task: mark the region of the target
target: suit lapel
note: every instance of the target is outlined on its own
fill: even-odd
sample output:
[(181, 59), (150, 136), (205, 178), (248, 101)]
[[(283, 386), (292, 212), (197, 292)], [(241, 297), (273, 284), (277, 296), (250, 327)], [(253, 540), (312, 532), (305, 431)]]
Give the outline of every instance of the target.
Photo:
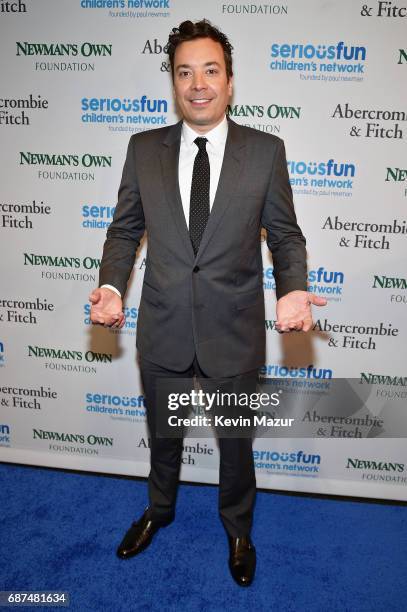
[(238, 189), (242, 169), (245, 150), (245, 140), (243, 130), (234, 122), (228, 119), (228, 132), (221, 171), (218, 185), (211, 211), (196, 258), (198, 260), (202, 253), (207, 246), (222, 218), (230, 204), (232, 197)]
[(185, 219), (179, 187), (178, 168), (181, 133), (182, 120), (170, 128), (161, 148), (160, 156), (161, 166), (165, 190), (166, 197), (174, 218), (178, 231), (191, 259), (195, 257), (190, 238), (187, 224)]

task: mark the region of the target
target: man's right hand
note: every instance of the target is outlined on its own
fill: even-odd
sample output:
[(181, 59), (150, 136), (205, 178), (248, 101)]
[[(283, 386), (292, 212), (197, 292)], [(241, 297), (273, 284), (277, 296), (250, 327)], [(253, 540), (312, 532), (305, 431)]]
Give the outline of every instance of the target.
[(96, 288), (90, 295), (88, 300), (92, 303), (90, 316), (92, 323), (114, 328), (123, 328), (125, 321), (125, 317), (123, 311), (122, 299), (113, 291), (108, 288)]

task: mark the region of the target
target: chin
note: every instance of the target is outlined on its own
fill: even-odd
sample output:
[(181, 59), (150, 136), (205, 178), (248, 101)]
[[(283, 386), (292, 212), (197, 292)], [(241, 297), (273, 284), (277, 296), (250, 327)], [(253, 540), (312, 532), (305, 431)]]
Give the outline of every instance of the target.
[(211, 119), (210, 118), (198, 117), (199, 118), (194, 118), (194, 120), (193, 120), (196, 125), (207, 125), (212, 123)]

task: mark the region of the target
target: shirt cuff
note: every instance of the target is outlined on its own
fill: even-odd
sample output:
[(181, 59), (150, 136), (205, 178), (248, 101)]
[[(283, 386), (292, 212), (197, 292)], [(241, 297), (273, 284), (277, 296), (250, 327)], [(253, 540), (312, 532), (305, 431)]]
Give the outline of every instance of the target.
[(115, 293), (121, 298), (121, 293), (113, 286), (108, 284), (104, 284), (103, 286), (102, 284), (100, 288), (107, 288), (111, 290)]

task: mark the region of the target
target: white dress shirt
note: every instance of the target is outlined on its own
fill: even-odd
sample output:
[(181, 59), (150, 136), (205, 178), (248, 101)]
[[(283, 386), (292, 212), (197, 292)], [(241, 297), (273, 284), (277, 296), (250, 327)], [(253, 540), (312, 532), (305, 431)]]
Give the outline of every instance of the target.
[[(205, 134), (200, 134), (196, 132), (184, 121), (182, 126), (178, 170), (178, 174), (179, 186), (183, 209), (187, 226), (189, 227), (190, 196), (193, 170), (194, 161), (198, 152), (198, 148), (194, 141), (196, 137), (204, 137), (207, 139), (206, 150), (208, 154), (210, 167), (210, 211), (212, 208), (217, 189), (222, 166), (228, 129), (228, 125), (226, 115), (221, 123)], [(101, 286), (112, 290), (120, 296), (120, 292), (114, 287), (107, 284)]]
[(206, 150), (208, 154), (210, 167), (210, 211), (214, 201), (222, 166), (228, 128), (226, 115), (222, 122), (205, 134), (200, 134), (196, 132), (187, 124), (183, 121), (181, 136), (178, 171), (179, 186), (184, 213), (187, 225), (189, 227), (190, 196), (193, 170), (194, 163), (198, 148), (194, 141), (198, 137), (204, 137), (207, 139)]

